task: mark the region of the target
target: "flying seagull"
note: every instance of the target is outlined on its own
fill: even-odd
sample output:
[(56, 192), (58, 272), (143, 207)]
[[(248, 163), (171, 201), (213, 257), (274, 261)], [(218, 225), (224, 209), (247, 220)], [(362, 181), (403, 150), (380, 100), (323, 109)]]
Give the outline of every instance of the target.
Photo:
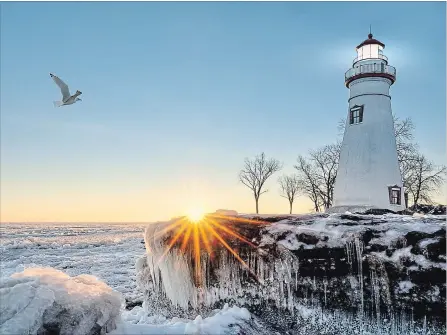
[(51, 73), (50, 74), (51, 77), (58, 86), (60, 88), (62, 95), (62, 101), (54, 101), (53, 103), (55, 107), (60, 107), (64, 105), (68, 105), (73, 104), (78, 101), (83, 101), (77, 97), (83, 93), (77, 89), (76, 93), (74, 95), (70, 95), (69, 89), (67, 85), (58, 77)]

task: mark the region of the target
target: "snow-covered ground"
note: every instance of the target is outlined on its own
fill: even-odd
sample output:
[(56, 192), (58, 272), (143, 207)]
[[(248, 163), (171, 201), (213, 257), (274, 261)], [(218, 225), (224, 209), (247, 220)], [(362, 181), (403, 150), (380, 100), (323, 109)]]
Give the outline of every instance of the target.
[(231, 334), (238, 329), (237, 325), (249, 321), (251, 316), (247, 309), (234, 306), (230, 308), (227, 303), (221, 310), (216, 310), (214, 315), (203, 319), (200, 315), (193, 320), (174, 318), (170, 320), (163, 317), (157, 316), (148, 317), (142, 307), (137, 306), (131, 311), (127, 311), (123, 312), (123, 318), (126, 322), (118, 323), (117, 328), (109, 334), (113, 335), (120, 335), (124, 334), (135, 335), (187, 335), (199, 335)]

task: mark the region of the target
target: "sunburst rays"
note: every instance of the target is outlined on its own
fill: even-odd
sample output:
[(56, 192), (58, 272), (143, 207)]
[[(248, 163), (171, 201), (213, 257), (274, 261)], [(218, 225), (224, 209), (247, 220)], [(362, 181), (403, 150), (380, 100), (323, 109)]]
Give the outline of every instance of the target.
[(222, 245), (240, 263), (257, 281), (258, 279), (256, 275), (238, 253), (238, 252), (231, 247), (228, 241), (228, 237), (233, 238), (253, 248), (258, 248), (255, 244), (250, 241), (239, 232), (227, 225), (220, 223), (218, 219), (224, 219), (233, 224), (264, 225), (268, 222), (239, 217), (226, 216), (215, 214), (208, 214), (203, 216), (200, 220), (194, 220), (187, 217), (183, 217), (170, 224), (154, 234), (153, 239), (158, 239), (169, 233), (172, 235), (163, 253), (157, 261), (158, 265), (164, 259), (169, 252), (175, 245), (179, 246), (179, 252), (184, 253), (190, 253), (194, 261), (194, 276), (197, 286), (202, 286), (202, 262), (201, 264), (202, 253), (206, 253), (212, 259), (214, 251), (218, 244)]

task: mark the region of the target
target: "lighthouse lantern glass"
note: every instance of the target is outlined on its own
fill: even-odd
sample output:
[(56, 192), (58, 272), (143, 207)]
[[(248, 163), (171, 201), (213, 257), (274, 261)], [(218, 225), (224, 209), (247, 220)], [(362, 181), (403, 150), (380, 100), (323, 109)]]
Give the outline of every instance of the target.
[(381, 45), (377, 44), (367, 44), (357, 49), (357, 60), (370, 59), (377, 59), (382, 58), (383, 52), (383, 48)]

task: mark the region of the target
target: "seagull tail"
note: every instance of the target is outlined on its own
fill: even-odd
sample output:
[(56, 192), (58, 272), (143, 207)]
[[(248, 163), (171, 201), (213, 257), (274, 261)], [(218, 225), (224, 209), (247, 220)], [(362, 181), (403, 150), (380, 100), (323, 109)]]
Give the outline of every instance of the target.
[(62, 101), (53, 101), (54, 107), (60, 107), (64, 104), (63, 103)]

